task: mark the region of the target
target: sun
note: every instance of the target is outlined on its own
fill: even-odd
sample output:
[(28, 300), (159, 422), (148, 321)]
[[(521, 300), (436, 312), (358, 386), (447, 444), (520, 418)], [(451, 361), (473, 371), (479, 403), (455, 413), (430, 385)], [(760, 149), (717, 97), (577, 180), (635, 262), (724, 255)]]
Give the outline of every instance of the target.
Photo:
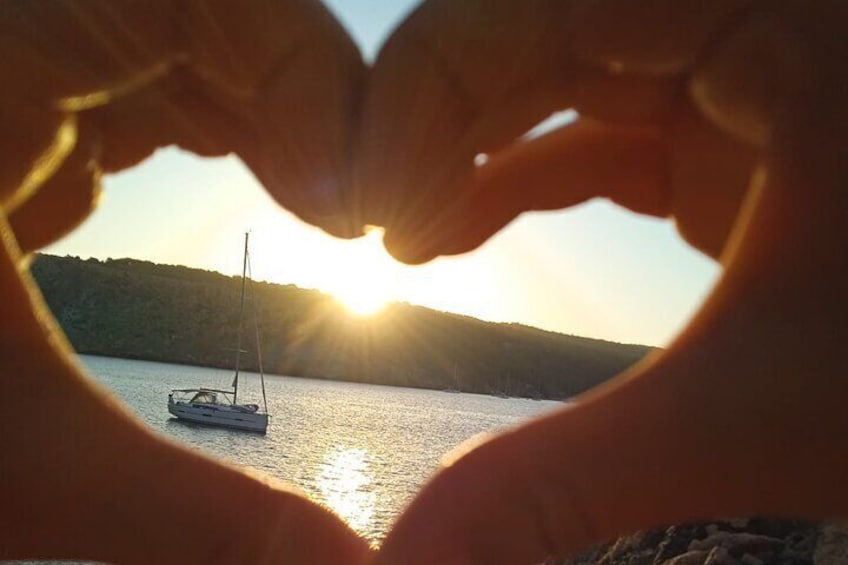
[(256, 227), (257, 237), (251, 239), (255, 279), (295, 285), (301, 288), (315, 289), (333, 296), (351, 314), (364, 317), (377, 314), (390, 303), (398, 299), (407, 269), (391, 257), (383, 246), (383, 228), (368, 227), (363, 236), (350, 241), (333, 237), (320, 230), (285, 217), (282, 222), (280, 213), (271, 206), (264, 206), (254, 213), (251, 224)]
[(355, 287), (351, 287), (339, 290), (333, 292), (334, 295), (348, 310), (357, 315), (365, 317), (373, 315), (381, 311), (389, 302), (379, 289), (365, 285), (358, 285)]
[(398, 264), (388, 255), (382, 244), (383, 229), (371, 228), (363, 237), (346, 243), (345, 253), (340, 259), (339, 277), (329, 285), (328, 291), (333, 295), (351, 312), (360, 316), (370, 316), (379, 312), (395, 299), (395, 289)]

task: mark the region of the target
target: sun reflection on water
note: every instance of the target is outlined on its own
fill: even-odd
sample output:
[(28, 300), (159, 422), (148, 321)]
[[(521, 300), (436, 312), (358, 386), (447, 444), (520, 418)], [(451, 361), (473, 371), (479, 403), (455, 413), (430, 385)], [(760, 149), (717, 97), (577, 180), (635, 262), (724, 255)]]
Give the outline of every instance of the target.
[(368, 453), (367, 449), (338, 447), (327, 453), (321, 466), (316, 482), (326, 504), (361, 535), (367, 536), (370, 532), (375, 512), (376, 494), (371, 488), (372, 476), (367, 457)]

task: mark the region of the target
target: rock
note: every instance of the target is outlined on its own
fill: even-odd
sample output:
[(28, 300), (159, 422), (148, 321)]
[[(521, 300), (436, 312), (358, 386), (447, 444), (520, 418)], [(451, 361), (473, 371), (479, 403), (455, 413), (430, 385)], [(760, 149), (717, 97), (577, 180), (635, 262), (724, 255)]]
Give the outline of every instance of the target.
[(750, 554), (745, 553), (739, 561), (744, 565), (764, 565), (764, 562), (760, 559)]
[(712, 536), (720, 532), (721, 530), (719, 525), (717, 524), (708, 524), (705, 528), (707, 536)]
[(699, 524), (672, 526), (667, 529), (663, 541), (659, 544), (653, 565), (660, 565), (673, 558), (686, 552), (692, 540), (705, 538), (707, 535), (705, 527)]
[(748, 528), (751, 520), (750, 518), (737, 518), (735, 519), (728, 520), (728, 524), (734, 528), (738, 530), (743, 530)]
[(665, 562), (663, 565), (704, 565), (707, 558), (710, 552), (705, 550), (692, 550), (677, 556)]
[(689, 546), (689, 550), (711, 550), (715, 547), (721, 547), (727, 550), (732, 557), (740, 557), (745, 553), (756, 554), (764, 552), (779, 552), (785, 547), (784, 540), (761, 535), (745, 533), (720, 532), (701, 540), (693, 540)]
[(544, 565), (596, 565), (607, 552), (609, 544), (604, 544), (576, 554), (565, 560), (549, 560), (544, 563)]
[(826, 524), (821, 528), (815, 548), (813, 556), (813, 563), (816, 565), (843, 565), (848, 562), (848, 532), (844, 527), (834, 524)]
[(792, 532), (786, 539), (787, 550), (783, 553), (790, 552), (805, 556), (811, 559), (816, 546), (819, 535), (820, 528), (809, 524), (802, 529)]
[(653, 531), (642, 532), (629, 536), (622, 537), (617, 540), (598, 563), (598, 565), (650, 565), (654, 563), (657, 547), (665, 537), (665, 532), (661, 530), (651, 530)]
[(789, 536), (794, 532), (815, 527), (813, 523), (797, 520), (775, 518), (759, 517), (755, 517), (748, 520), (748, 524), (745, 531), (749, 533), (757, 534), (775, 538), (785, 538)]
[(739, 565), (739, 562), (729, 554), (728, 550), (721, 546), (715, 546), (709, 553), (703, 564), (706, 565)]
[[(546, 565), (763, 565), (848, 565), (848, 530), (834, 526), (825, 528), (827, 535), (820, 534), (820, 525), (809, 522), (771, 518), (751, 518), (743, 532), (739, 530), (746, 520), (729, 520), (675, 525), (663, 530), (654, 530), (622, 537), (610, 543), (604, 544), (564, 561), (552, 562)], [(814, 550), (818, 561), (813, 561)]]

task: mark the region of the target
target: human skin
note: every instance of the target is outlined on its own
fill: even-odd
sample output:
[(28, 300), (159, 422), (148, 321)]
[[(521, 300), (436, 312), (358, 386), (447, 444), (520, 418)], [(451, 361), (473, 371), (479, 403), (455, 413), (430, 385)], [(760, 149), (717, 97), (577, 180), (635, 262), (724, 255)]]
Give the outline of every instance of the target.
[[(337, 517), (288, 486), (252, 476), (155, 436), (83, 373), (27, 273), (27, 253), (60, 237), (87, 216), (95, 204), (101, 175), (131, 167), (162, 146), (174, 144), (202, 155), (222, 155), (236, 150), (272, 193), (313, 221), (336, 233), (332, 186), (318, 179), (332, 179), (338, 187), (350, 179), (348, 151), (365, 66), (349, 38), (318, 2), (293, 0), (285, 2), (19, 2), (0, 5), (0, 74), (5, 82), (0, 97), (0, 283), (3, 300), (0, 328), (0, 379), (6, 392), (0, 400), (0, 559), (82, 559), (124, 564), (261, 563), (364, 563), (370, 548)], [(318, 184), (323, 193), (302, 194)]]
[[(524, 564), (564, 555), (627, 532), (691, 520), (758, 514), (821, 519), (847, 516), (848, 418), (843, 407), (848, 387), (848, 361), (840, 354), (848, 321), (848, 119), (848, 41), (841, 29), (848, 20), (845, 4), (837, 2), (628, 2), (624, 0), (463, 2), (428, 1), (397, 30), (376, 60), (366, 107), (361, 161), (363, 200), (375, 202), (375, 222), (386, 226), (386, 245), (398, 258), (415, 263), (472, 249), (524, 211), (562, 208), (602, 196), (638, 212), (673, 219), (684, 240), (721, 263), (724, 273), (698, 313), (667, 348), (556, 413), (503, 434), (451, 461), (420, 493), (394, 527), (377, 558), (378, 564)], [(515, 140), (548, 113), (567, 107), (580, 111), (577, 123), (534, 140)], [(490, 159), (476, 170), (472, 158), (483, 151)], [(383, 186), (403, 187), (386, 200)], [(404, 108), (396, 102), (412, 98), (417, 103)]]
[[(0, 283), (7, 301), (0, 332), (0, 374), (12, 391), (29, 382), (24, 403), (10, 394), (1, 403), (0, 557), (85, 557), (129, 563), (278, 561), (352, 564), (365, 557), (364, 546), (336, 519), (288, 491), (278, 491), (150, 435), (81, 375), (25, 273), (24, 253), (63, 234), (89, 212), (99, 175), (133, 165), (161, 146), (173, 143), (207, 156), (236, 151), (283, 206), (332, 233), (350, 238), (366, 223), (385, 226), (388, 250), (408, 263), (471, 250), (525, 210), (563, 208), (600, 195), (641, 213), (673, 218), (685, 240), (722, 263), (725, 273), (700, 311), (667, 349), (563, 410), (498, 437), (459, 458), (431, 481), (399, 520), (376, 559), (379, 564), (521, 564), (565, 554), (628, 531), (697, 518), (759, 513), (818, 518), (848, 516), (846, 362), (841, 352), (848, 313), (846, 74), (845, 8), (838, 2), (650, 2), (525, 0), (428, 1), (393, 34), (368, 77), (343, 32), (309, 1), (278, 4), (295, 12), (268, 17), (261, 2), (241, 4), (236, 11), (214, 2), (193, 3), (192, 47), (168, 42), (181, 35), (155, 28), (169, 1), (126, 12), (115, 33), (149, 46), (114, 61), (72, 56), (53, 45), (48, 57), (32, 58), (15, 26), (0, 28), (4, 51), (22, 55), (0, 63), (2, 75), (20, 77), (2, 96), (4, 129), (0, 136), (0, 200), (5, 215)], [(212, 491), (229, 493), (233, 504), (264, 500), (257, 522), (280, 524), (268, 530), (213, 521), (183, 497)], [(581, 112), (579, 123), (531, 142), (515, 140), (551, 111), (570, 107)], [(227, 538), (234, 530), (251, 534), (237, 549), (257, 552), (235, 558), (232, 544), (197, 555), (202, 540)], [(277, 29), (305, 21), (313, 50), (296, 50)], [(35, 19), (55, 35), (74, 18), (52, 6)], [(60, 404), (62, 410), (46, 411), (25, 438), (12, 427), (36, 407)], [(94, 2), (86, 21), (118, 16)], [(224, 65), (228, 49), (257, 68)], [(103, 104), (85, 95), (107, 89), (120, 94)], [(258, 28), (269, 31), (265, 43), (244, 40)], [(486, 165), (475, 169), (472, 158), (481, 151), (491, 155)]]

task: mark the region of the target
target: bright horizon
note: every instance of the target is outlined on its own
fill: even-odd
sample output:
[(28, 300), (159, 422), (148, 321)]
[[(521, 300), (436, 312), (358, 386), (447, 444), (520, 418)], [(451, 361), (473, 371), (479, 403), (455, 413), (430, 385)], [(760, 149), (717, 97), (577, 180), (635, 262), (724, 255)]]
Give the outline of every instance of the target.
[[(440, 258), (424, 266), (411, 267), (394, 262), (380, 246), (378, 231), (353, 241), (338, 240), (299, 220), (273, 202), (238, 158), (203, 159), (170, 147), (160, 151), (135, 169), (105, 178), (102, 203), (85, 224), (63, 240), (43, 250), (47, 253), (104, 259), (126, 257), (218, 271), (230, 275), (241, 273), (242, 232), (251, 230), (251, 253), (254, 279), (330, 292), (355, 311), (370, 312), (390, 299), (497, 322), (515, 322), (563, 333), (627, 343), (664, 345), (686, 321), (713, 284), (719, 268), (681, 241), (670, 222), (631, 214), (607, 202), (593, 201), (566, 211), (525, 214), (477, 250), (459, 257)], [(327, 3), (350, 32), (370, 62), (387, 34), (417, 2), (410, 0), (371, 0), (355, 3), (334, 0)]]

